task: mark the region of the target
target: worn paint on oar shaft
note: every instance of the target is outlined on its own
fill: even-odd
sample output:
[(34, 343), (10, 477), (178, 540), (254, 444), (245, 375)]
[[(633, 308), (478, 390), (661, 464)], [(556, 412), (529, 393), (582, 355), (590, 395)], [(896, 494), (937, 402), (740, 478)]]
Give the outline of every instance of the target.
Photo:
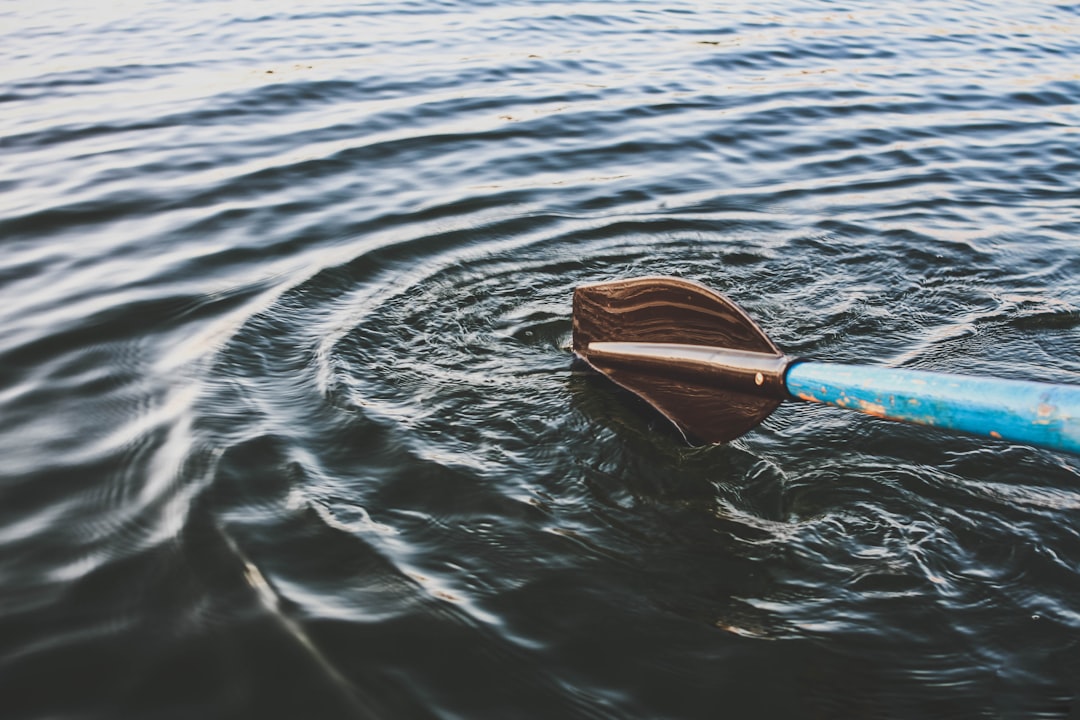
[(961, 431), (986, 437), (1011, 440), (1080, 454), (1080, 387), (1024, 381), (996, 379), (903, 369), (808, 362), (797, 362), (786, 373), (786, 386), (791, 395), (803, 400), (852, 409), (883, 418)]

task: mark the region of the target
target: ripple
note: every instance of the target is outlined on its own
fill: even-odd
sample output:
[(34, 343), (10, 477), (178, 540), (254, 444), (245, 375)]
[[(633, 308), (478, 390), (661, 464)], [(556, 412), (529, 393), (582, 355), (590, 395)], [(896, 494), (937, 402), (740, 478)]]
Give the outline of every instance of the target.
[(788, 403), (752, 433), (725, 447), (689, 448), (648, 408), (575, 364), (569, 351), (571, 290), (578, 284), (630, 275), (669, 274), (702, 281), (740, 302), (787, 352), (821, 359), (1074, 382), (1080, 377), (1076, 109), (1077, 15), (1069, 5), (978, 4), (831, 8), (801, 1), (706, 9), (684, 3), (343, 3), (330, 0), (290, 9), (251, 4), (116, 3), (87, 13), (54, 1), (6, 12), (0, 52), (0, 189), (0, 331), (3, 583), (0, 690), (13, 717), (189, 715), (707, 717), (721, 706), (740, 716), (1064, 716), (1075, 688), (1080, 499), (1074, 458)]

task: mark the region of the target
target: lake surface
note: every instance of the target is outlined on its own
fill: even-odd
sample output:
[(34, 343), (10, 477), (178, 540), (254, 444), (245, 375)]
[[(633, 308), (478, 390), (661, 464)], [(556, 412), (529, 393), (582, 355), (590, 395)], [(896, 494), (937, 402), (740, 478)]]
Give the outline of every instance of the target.
[(1073, 2), (546, 2), (58, 2), (0, 4), (0, 704), (4, 718), (1080, 718), (1080, 457), (891, 423), (834, 409), (787, 403), (758, 429), (728, 446), (689, 448), (653, 414), (571, 361), (570, 295), (577, 284), (649, 273), (699, 280), (737, 300), (789, 354), (813, 358), (1080, 384), (1080, 6)]

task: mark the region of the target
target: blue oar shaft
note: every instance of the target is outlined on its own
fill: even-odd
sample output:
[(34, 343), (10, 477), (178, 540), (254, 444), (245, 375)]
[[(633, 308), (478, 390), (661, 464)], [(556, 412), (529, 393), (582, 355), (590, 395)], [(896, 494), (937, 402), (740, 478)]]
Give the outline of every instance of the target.
[(793, 397), (859, 411), (884, 418), (961, 431), (983, 436), (1010, 440), (1080, 454), (1080, 387), (869, 366), (858, 366), (802, 361), (790, 366), (785, 376), (785, 387)]

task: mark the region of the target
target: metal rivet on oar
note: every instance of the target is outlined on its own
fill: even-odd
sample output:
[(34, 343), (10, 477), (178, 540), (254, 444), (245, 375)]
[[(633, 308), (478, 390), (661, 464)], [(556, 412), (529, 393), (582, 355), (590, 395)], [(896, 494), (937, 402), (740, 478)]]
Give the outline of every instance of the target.
[(782, 353), (755, 322), (731, 300), (699, 284), (670, 277), (647, 277), (585, 285), (575, 289), (573, 307), (573, 350), (592, 367), (639, 396), (671, 420), (685, 436), (712, 443), (731, 441), (758, 426), (785, 398), (819, 402), (890, 419), (950, 429), (996, 439), (1004, 439), (1080, 454), (1080, 387), (880, 367), (832, 364), (791, 359)]

